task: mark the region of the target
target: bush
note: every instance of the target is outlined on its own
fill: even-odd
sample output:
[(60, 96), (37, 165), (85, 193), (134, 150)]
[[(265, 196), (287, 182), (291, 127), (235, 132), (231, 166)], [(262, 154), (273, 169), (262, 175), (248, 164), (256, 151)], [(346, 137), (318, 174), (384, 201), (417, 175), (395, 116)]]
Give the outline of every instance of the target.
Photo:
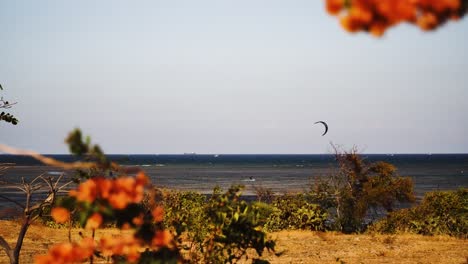
[[(155, 189), (156, 195), (152, 196), (156, 203), (165, 208), (164, 226), (174, 233), (181, 252), (186, 255), (186, 261), (190, 263), (233, 263), (239, 260), (248, 258), (246, 253), (249, 248), (253, 248), (260, 257), (265, 249), (274, 251), (274, 241), (267, 239), (267, 235), (263, 228), (272, 210), (268, 204), (257, 202), (249, 203), (240, 199), (242, 186), (233, 186), (224, 194), (220, 188), (215, 188), (210, 200), (204, 195), (194, 192), (185, 192)], [(258, 258), (253, 258), (252, 263), (268, 263)], [(145, 199), (143, 204), (151, 204), (152, 202)]]
[(176, 235), (178, 241), (182, 246), (181, 250), (188, 251), (188, 257), (191, 262), (195, 263), (199, 261), (201, 256), (201, 247), (205, 239), (208, 235), (209, 220), (205, 211), (206, 202), (206, 196), (195, 192), (166, 191), (162, 193), (162, 203), (165, 209), (165, 215), (164, 224), (166, 228), (173, 230)]
[(419, 205), (413, 208), (399, 210), (391, 213), (385, 218), (375, 223), (370, 229), (375, 232), (386, 233), (408, 232), (426, 235), (446, 234), (451, 236), (455, 236), (464, 238), (468, 238), (468, 189), (464, 188), (456, 191), (439, 191), (427, 193)]
[(301, 194), (285, 194), (285, 195), (277, 197), (273, 200), (272, 207), (272, 212), (265, 225), (266, 228), (271, 231), (276, 231), (284, 229), (306, 229), (320, 231), (324, 231), (326, 228), (326, 223), (328, 215), (326, 211), (318, 204), (309, 202), (308, 196)]
[[(267, 238), (262, 226), (265, 208), (258, 203), (254, 203), (250, 204), (245, 201), (239, 199), (241, 194), (242, 186), (232, 186), (225, 194), (221, 194), (216, 190), (207, 205), (206, 210), (207, 215), (210, 220), (209, 237), (204, 243), (204, 261), (207, 263), (233, 263), (246, 257), (247, 249), (253, 248), (259, 256), (262, 256), (264, 249), (274, 252), (275, 242)], [(266, 261), (259, 259), (252, 259), (253, 263), (267, 263)]]
[(340, 152), (335, 148), (336, 153), (335, 156), (339, 166), (337, 173), (331, 175), (326, 181), (322, 180), (314, 184), (309, 195), (311, 199), (320, 204), (325, 208), (329, 208), (333, 216), (333, 221), (334, 228), (345, 233), (360, 232), (366, 229), (366, 225), (365, 220), (371, 210), (376, 211), (392, 212), (397, 203), (406, 202), (411, 202), (414, 200), (413, 187), (413, 183), (410, 178), (397, 175), (395, 167), (391, 164), (383, 162), (379, 162), (369, 163), (358, 154), (356, 149), (352, 149), (351, 152)]

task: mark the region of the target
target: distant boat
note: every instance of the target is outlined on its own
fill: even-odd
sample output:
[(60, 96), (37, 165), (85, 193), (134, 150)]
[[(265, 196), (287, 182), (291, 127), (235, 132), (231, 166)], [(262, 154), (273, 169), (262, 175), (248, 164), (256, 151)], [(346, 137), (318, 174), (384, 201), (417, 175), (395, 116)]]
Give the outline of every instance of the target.
[(214, 155), (215, 159), (216, 158), (220, 156), (217, 154)]
[(242, 181), (249, 182), (255, 182), (256, 181), (255, 178), (254, 179), (251, 175), (249, 178), (250, 179), (245, 179)]
[(194, 152), (191, 152), (187, 153), (182, 153), (185, 155), (196, 155), (196, 153)]

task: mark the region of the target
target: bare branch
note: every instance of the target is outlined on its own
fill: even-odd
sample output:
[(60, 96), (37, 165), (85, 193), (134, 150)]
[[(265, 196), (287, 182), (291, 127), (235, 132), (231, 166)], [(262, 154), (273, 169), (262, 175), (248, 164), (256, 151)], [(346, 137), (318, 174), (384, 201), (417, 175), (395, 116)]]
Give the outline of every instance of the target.
[(61, 189), (67, 186), (68, 186), (68, 185), (73, 183), (73, 181), (70, 181), (64, 184), (58, 188), (56, 188), (57, 191), (61, 191)]
[(61, 179), (65, 174), (64, 173), (60, 174), (60, 175), (53, 186), (54, 189), (56, 189), (58, 184)]

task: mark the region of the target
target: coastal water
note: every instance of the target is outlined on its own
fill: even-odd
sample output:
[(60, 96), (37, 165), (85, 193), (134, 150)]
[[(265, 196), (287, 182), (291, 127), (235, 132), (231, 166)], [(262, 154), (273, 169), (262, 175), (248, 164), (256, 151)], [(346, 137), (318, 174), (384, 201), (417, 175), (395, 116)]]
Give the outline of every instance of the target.
[[(333, 155), (213, 155), (187, 154), (183, 155), (109, 155), (109, 158), (125, 166), (139, 166), (145, 170), (156, 186), (182, 190), (190, 190), (209, 194), (216, 185), (225, 189), (234, 184), (241, 184), (245, 186), (244, 194), (253, 195), (257, 187), (270, 188), (276, 193), (298, 192), (307, 190), (317, 177), (324, 177), (336, 172), (336, 163)], [(391, 163), (397, 167), (399, 175), (411, 177), (415, 184), (415, 192), (419, 200), (427, 191), (438, 190), (451, 190), (463, 187), (468, 187), (468, 154), (397, 154), (393, 155), (373, 154), (362, 154), (367, 161), (385, 161)], [(29, 157), (10, 155), (0, 155), (0, 163), (9, 164), (9, 168), (0, 172), (0, 194), (11, 197), (20, 202), (23, 196), (18, 190), (10, 188), (10, 184), (19, 183), (23, 177), (27, 182), (41, 174), (57, 178), (63, 170), (43, 165)], [(73, 157), (69, 155), (49, 155), (63, 161), (72, 161)], [(73, 176), (73, 171), (65, 171), (64, 182)], [(7, 201), (0, 199), (0, 208), (8, 205)]]

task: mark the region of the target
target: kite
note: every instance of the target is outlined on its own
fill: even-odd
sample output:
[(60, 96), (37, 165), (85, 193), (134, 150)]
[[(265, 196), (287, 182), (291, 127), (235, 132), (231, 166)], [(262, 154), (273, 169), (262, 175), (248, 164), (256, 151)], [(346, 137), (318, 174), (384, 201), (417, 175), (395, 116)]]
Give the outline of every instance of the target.
[(317, 124), (320, 123), (324, 125), (325, 129), (324, 133), (321, 135), (324, 136), (328, 131), (328, 125), (323, 121), (318, 121), (313, 124)]

